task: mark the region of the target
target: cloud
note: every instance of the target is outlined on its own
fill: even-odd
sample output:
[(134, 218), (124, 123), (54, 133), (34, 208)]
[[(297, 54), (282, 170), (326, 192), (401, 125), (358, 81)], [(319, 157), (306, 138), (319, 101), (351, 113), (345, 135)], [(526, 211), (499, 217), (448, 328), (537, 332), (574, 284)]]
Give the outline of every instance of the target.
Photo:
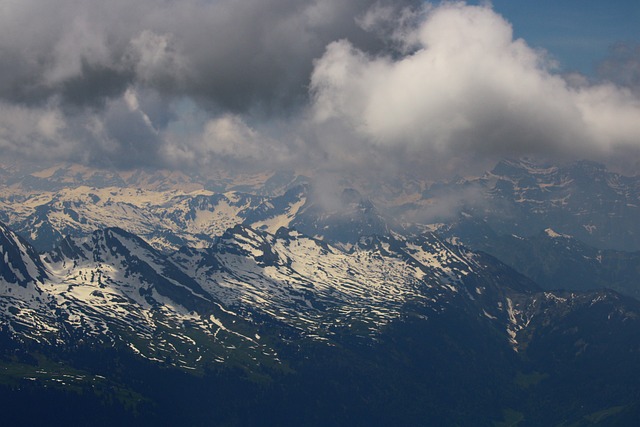
[(202, 164), (224, 164), (228, 166), (258, 167), (267, 168), (278, 167), (292, 160), (291, 154), (285, 145), (262, 134), (249, 126), (237, 115), (227, 114), (206, 122), (201, 139), (191, 148), (198, 156), (198, 162)]
[(111, 167), (129, 168), (139, 166), (162, 166), (164, 162), (159, 153), (164, 143), (160, 134), (153, 126), (148, 116), (139, 109), (138, 101), (134, 92), (128, 90), (122, 97), (108, 100), (100, 110), (86, 109), (69, 115), (59, 102), (51, 102), (43, 106), (22, 106), (0, 101), (0, 146), (6, 154), (13, 153), (34, 160), (62, 160)]
[[(295, 115), (307, 105), (309, 76), (313, 68), (313, 59), (320, 56), (329, 42), (348, 37), (356, 46), (371, 53), (385, 48), (378, 35), (364, 30), (356, 19), (378, 0), (347, 2), (339, 0), (229, 0), (135, 1), (60, 0), (55, 2), (37, 0), (2, 3), (0, 17), (0, 105), (19, 123), (31, 123), (47, 111), (54, 110), (65, 131), (42, 136), (26, 125), (3, 123), (4, 146), (14, 152), (35, 156), (110, 163), (115, 166), (132, 167), (138, 161), (163, 165), (180, 163), (166, 156), (173, 151), (192, 157), (211, 151), (211, 129), (207, 122), (222, 123), (232, 116), (243, 122), (277, 120), (284, 115)], [(197, 105), (199, 121), (191, 123), (190, 135), (181, 143), (172, 139), (175, 124), (185, 124), (190, 118), (181, 117), (185, 103)], [(127, 99), (133, 92), (138, 99), (138, 109), (127, 108)], [(420, 2), (416, 0), (384, 1), (402, 6)], [(44, 153), (34, 151), (43, 144), (51, 148)], [(226, 151), (244, 156), (242, 148)], [(196, 148), (195, 139), (204, 144)], [(213, 144), (220, 148), (224, 141)]]
[[(592, 84), (583, 76), (557, 76), (545, 54), (514, 38), (510, 25), (490, 8), (454, 3), (427, 5), (418, 0), (363, 0), (355, 2), (336, 0), (229, 0), (135, 1), (59, 0), (55, 2), (26, 0), (3, 3), (0, 18), (0, 145), (5, 152), (38, 159), (56, 159), (123, 168), (140, 166), (206, 169), (213, 164), (245, 168), (317, 168), (390, 177), (400, 173), (449, 174), (488, 167), (497, 157), (528, 155), (627, 158), (638, 148), (638, 99), (633, 72), (636, 59), (632, 45), (621, 46), (601, 65), (602, 84)], [(619, 74), (619, 63), (631, 71)]]
[(419, 44), (412, 52), (398, 56), (368, 54), (344, 39), (331, 43), (317, 61), (311, 78), (314, 118), (317, 124), (338, 122), (351, 129), (354, 136), (368, 141), (375, 147), (407, 147), (415, 154), (449, 163), (458, 158), (478, 159), (528, 155), (549, 156), (602, 156), (619, 147), (638, 147), (640, 131), (640, 101), (630, 90), (607, 84), (572, 86), (561, 76), (554, 74), (544, 52), (533, 49), (520, 39), (514, 39), (510, 24), (488, 7), (466, 5), (462, 3), (449, 3), (428, 10), (414, 32), (405, 34), (406, 44)]
[(4, 153), (10, 152), (29, 155), (40, 156), (44, 153), (56, 152), (63, 157), (69, 153), (62, 151), (56, 142), (66, 127), (63, 116), (59, 110), (54, 107), (48, 106), (40, 108), (29, 108), (0, 102), (0, 146)]
[(624, 42), (619, 42), (610, 47), (608, 57), (601, 61), (598, 67), (598, 75), (603, 79), (612, 82), (617, 85), (630, 89), (638, 96), (640, 96), (640, 43)]
[[(304, 98), (313, 59), (321, 54), (327, 43), (346, 36), (363, 49), (372, 50), (379, 45), (375, 35), (365, 31), (357, 24), (356, 18), (374, 4), (374, 0), (347, 2), (336, 0), (247, 0), (240, 2), (232, 0), (135, 1), (60, 0), (53, 3), (40, 0), (23, 0), (19, 2), (4, 2), (0, 16), (0, 52), (4, 60), (0, 66), (4, 84), (0, 85), (0, 98), (24, 102), (43, 101), (56, 94), (66, 97), (68, 91), (81, 86), (84, 97), (80, 97), (78, 90), (68, 96), (70, 102), (88, 104), (123, 93), (129, 84), (142, 85), (167, 93), (187, 95), (238, 113), (253, 108), (279, 108)], [(410, 0), (395, 3), (410, 4)], [(104, 91), (105, 84), (111, 91)]]

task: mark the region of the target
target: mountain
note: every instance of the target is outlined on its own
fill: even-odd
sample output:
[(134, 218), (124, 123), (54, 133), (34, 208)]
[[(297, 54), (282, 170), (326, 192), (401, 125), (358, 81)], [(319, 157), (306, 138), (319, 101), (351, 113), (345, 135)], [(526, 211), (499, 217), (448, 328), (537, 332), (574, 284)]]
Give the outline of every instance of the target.
[[(418, 301), (436, 312), (444, 310), (452, 298), (473, 301), (481, 299), (488, 285), (497, 296), (503, 292), (497, 281), (502, 275), (513, 275), (507, 288), (528, 292), (538, 289), (535, 285), (498, 263), (441, 240), (432, 234), (411, 238), (374, 236), (363, 238), (348, 252), (290, 229), (281, 228), (275, 235), (243, 226), (236, 226), (222, 235), (210, 249), (185, 248), (169, 256), (164, 255), (133, 234), (117, 228), (96, 231), (90, 237), (77, 239), (65, 238), (53, 251), (40, 256), (25, 242), (5, 227), (3, 277), (7, 284), (6, 295), (12, 302), (15, 291), (8, 284), (14, 283), (29, 290), (30, 311), (23, 313), (7, 303), (7, 323), (37, 319), (34, 328), (41, 329), (43, 324), (51, 332), (73, 331), (71, 340), (78, 334), (126, 344), (144, 357), (158, 357), (166, 347), (158, 344), (154, 333), (164, 327), (183, 328), (187, 324), (198, 333), (217, 337), (221, 330), (241, 337), (245, 335), (222, 324), (219, 319), (230, 317), (232, 323), (252, 323), (254, 316), (268, 317), (310, 338), (327, 340), (344, 326), (348, 330), (353, 322), (359, 323), (365, 335), (375, 336), (383, 326), (400, 317), (404, 306)], [(133, 335), (143, 348), (134, 348), (130, 343)], [(497, 263), (488, 274), (484, 263)], [(46, 336), (37, 343), (54, 341), (53, 336)], [(186, 343), (189, 337), (175, 336)], [(55, 306), (56, 317), (49, 316)], [(197, 358), (199, 349), (191, 350)]]
[(523, 160), (505, 161), (481, 177), (463, 177), (436, 183), (398, 178), (376, 193), (374, 184), (345, 179), (331, 188), (294, 171), (246, 176), (201, 177), (158, 171), (114, 172), (64, 165), (47, 169), (4, 167), (0, 176), (0, 232), (0, 399), (14, 409), (5, 418), (10, 425), (37, 425), (50, 421), (54, 410), (61, 425), (329, 425), (631, 425), (640, 415), (640, 388), (633, 379), (640, 374), (640, 302), (623, 294), (638, 297), (637, 227), (638, 181), (587, 162), (555, 166)]
[(25, 289), (32, 287), (38, 283), (42, 283), (48, 276), (45, 268), (34, 249), (23, 239), (0, 222), (0, 254), (3, 258), (0, 271), (0, 280), (5, 282), (14, 284)]
[(43, 169), (34, 166), (17, 163), (9, 165), (0, 164), (0, 220), (9, 225), (40, 250), (49, 250), (65, 236), (87, 237), (95, 230), (110, 227), (120, 227), (144, 238), (155, 248), (167, 252), (174, 251), (185, 245), (207, 247), (228, 228), (241, 223), (264, 228), (274, 232), (282, 225), (286, 225), (306, 200), (306, 177), (290, 173), (276, 173), (228, 177), (220, 170), (214, 178), (171, 171), (116, 171), (95, 169), (73, 164), (56, 165)]
[(307, 206), (290, 222), (290, 226), (306, 234), (315, 236), (329, 242), (341, 244), (349, 246), (356, 243), (362, 236), (379, 235), (388, 235), (392, 227), (391, 221), (379, 211), (370, 199), (363, 197), (358, 190), (351, 188), (345, 188), (337, 199), (329, 201), (316, 200)]
[[(462, 213), (486, 224), (497, 233), (507, 235), (512, 234), (527, 237), (549, 228), (561, 234), (569, 235), (591, 246), (602, 249), (613, 249), (629, 251), (640, 251), (640, 224), (637, 220), (640, 215), (640, 176), (629, 177), (608, 171), (602, 164), (585, 161), (581, 161), (559, 166), (526, 160), (506, 161), (501, 162), (490, 172), (481, 177), (442, 183), (432, 185), (423, 195), (424, 199), (445, 202), (453, 198), (455, 202), (455, 210), (448, 212), (450, 216), (438, 218), (445, 223), (453, 222)], [(456, 199), (455, 195), (461, 195), (461, 199)]]
[(207, 247), (228, 228), (241, 224), (275, 233), (281, 227), (293, 227), (311, 235), (333, 242), (353, 244), (363, 235), (389, 233), (388, 221), (369, 200), (363, 197), (357, 190), (348, 188), (328, 206), (314, 194), (314, 189), (308, 185), (295, 185), (279, 196), (263, 196), (233, 191), (218, 194), (203, 190), (186, 193), (179, 191), (163, 192), (139, 189), (110, 187), (102, 188), (82, 186), (17, 199), (5, 197), (7, 219), (15, 228), (41, 249), (49, 250), (65, 236), (81, 237), (90, 235), (95, 229), (110, 227), (123, 227), (145, 238), (156, 248), (166, 252), (177, 250), (182, 246)]
[[(393, 423), (407, 426), (427, 420), (437, 424), (475, 423), (484, 426), (522, 416), (528, 425), (585, 421), (602, 410), (609, 421), (637, 415), (637, 385), (623, 380), (638, 373), (640, 303), (606, 290), (577, 293), (542, 291), (535, 283), (495, 259), (433, 234), (363, 236), (350, 249), (330, 244), (285, 227), (274, 233), (240, 225), (229, 229), (208, 248), (184, 248), (167, 256), (136, 236), (116, 227), (93, 232), (89, 237), (64, 239), (54, 250), (40, 255), (4, 225), (1, 230), (4, 254), (0, 287), (2, 343), (0, 390), (20, 407), (31, 398), (47, 396), (54, 403), (63, 393), (68, 402), (87, 400), (86, 407), (114, 413), (104, 420), (122, 419), (146, 426), (169, 420), (187, 425), (340, 424)], [(592, 374), (610, 354), (612, 345), (616, 350), (616, 363), (603, 376)], [(581, 390), (563, 394), (554, 388), (568, 381), (581, 384)], [(548, 395), (553, 395), (554, 412), (538, 412)], [(606, 393), (597, 393), (603, 380), (610, 384)]]
[[(454, 205), (444, 216), (433, 218), (427, 228), (434, 229), (447, 238), (458, 239), (472, 249), (489, 253), (538, 283), (545, 289), (581, 290), (607, 288), (638, 298), (640, 294), (638, 262), (638, 207), (640, 203), (640, 178), (623, 176), (606, 170), (603, 165), (584, 161), (563, 165), (552, 165), (526, 160), (501, 162), (490, 172), (480, 178), (459, 180), (432, 185), (423, 195), (435, 204)], [(454, 195), (464, 195), (465, 199), (457, 199)]]
[(94, 232), (91, 237), (78, 240), (66, 239), (53, 251), (40, 257), (32, 248), (4, 228), (3, 249), (21, 244), (22, 256), (16, 261), (7, 250), (8, 262), (2, 263), (2, 272), (15, 271), (18, 278), (16, 285), (26, 288), (17, 292), (13, 285), (15, 277), (5, 274), (2, 289), (3, 327), (15, 340), (30, 340), (32, 344), (69, 348), (82, 345), (123, 347), (144, 358), (157, 361), (173, 360), (172, 364), (187, 369), (192, 369), (203, 351), (191, 336), (203, 335), (211, 338), (206, 345), (216, 347), (216, 357), (225, 357), (228, 352), (241, 347), (243, 352), (254, 353), (267, 351), (250, 336), (246, 337), (240, 331), (248, 326), (230, 312), (225, 312), (211, 294), (206, 293), (194, 279), (188, 276), (158, 252), (136, 236), (117, 228)]
[[(472, 248), (489, 253), (538, 283), (546, 289), (588, 290), (593, 289), (609, 288), (630, 296), (640, 299), (640, 252), (629, 252), (594, 248), (570, 236), (558, 233), (550, 228), (530, 237), (521, 237), (514, 235), (499, 235), (490, 231), (490, 235), (480, 239), (471, 237), (464, 239)], [(467, 236), (460, 227), (450, 232), (459, 235)], [(477, 226), (476, 231), (483, 227)]]
[(432, 230), (450, 226), (462, 214), (485, 223), (498, 234), (528, 237), (550, 228), (561, 234), (570, 235), (594, 248), (633, 251), (640, 250), (639, 208), (640, 204), (640, 177), (630, 177), (607, 171), (602, 165), (584, 161), (561, 165), (551, 165), (530, 160), (504, 160), (484, 175), (431, 183), (399, 178), (379, 188), (355, 179), (343, 179), (337, 187), (328, 189), (317, 180), (292, 172), (232, 177), (219, 170), (217, 178), (154, 171), (118, 172), (95, 170), (75, 165), (61, 165), (42, 170), (13, 170), (6, 167), (7, 174), (0, 186), (0, 218), (41, 250), (48, 250), (64, 236), (89, 236), (94, 230), (109, 227), (120, 227), (141, 236), (154, 247), (167, 253), (177, 250), (182, 246), (207, 247), (228, 228), (241, 224), (275, 233), (282, 226), (295, 228), (308, 235), (320, 237), (330, 242), (348, 245), (355, 243), (361, 235), (384, 234), (390, 231), (405, 233), (404, 228)]

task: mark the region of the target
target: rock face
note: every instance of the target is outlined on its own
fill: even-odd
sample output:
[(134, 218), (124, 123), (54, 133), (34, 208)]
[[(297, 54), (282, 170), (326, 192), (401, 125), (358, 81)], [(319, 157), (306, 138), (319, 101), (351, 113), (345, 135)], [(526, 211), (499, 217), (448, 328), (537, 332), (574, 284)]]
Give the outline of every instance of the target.
[(640, 177), (628, 177), (607, 171), (603, 165), (584, 161), (562, 166), (546, 165), (524, 161), (503, 161), (482, 179), (488, 189), (485, 207), (476, 211), (478, 218), (484, 218), (493, 229), (501, 234), (515, 234), (521, 236), (530, 236), (549, 228), (561, 234), (570, 235), (592, 246), (605, 249), (640, 250), (640, 224), (637, 220), (640, 215)]

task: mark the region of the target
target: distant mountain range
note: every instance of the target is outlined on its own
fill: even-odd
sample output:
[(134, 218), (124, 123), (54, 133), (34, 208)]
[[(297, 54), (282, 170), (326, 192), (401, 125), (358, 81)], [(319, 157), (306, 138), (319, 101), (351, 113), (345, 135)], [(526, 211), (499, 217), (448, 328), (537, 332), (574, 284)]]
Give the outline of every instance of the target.
[[(428, 184), (412, 202), (381, 205), (373, 196), (349, 187), (337, 189), (335, 197), (319, 194), (312, 178), (280, 174), (269, 191), (207, 190), (190, 183), (188, 190), (173, 187), (158, 174), (153, 189), (121, 187), (112, 178), (89, 188), (67, 179), (69, 167), (22, 175), (4, 173), (0, 203), (0, 267), (0, 396), (28, 417), (9, 416), (15, 426), (41, 422), (64, 401), (77, 410), (60, 413), (60, 424), (101, 424), (174, 425), (597, 425), (624, 425), (640, 416), (640, 321), (640, 301), (605, 288), (636, 297), (640, 295), (638, 252), (625, 251), (638, 246), (639, 179), (621, 176), (587, 162), (562, 167), (537, 165), (529, 161), (508, 161), (483, 177)], [(453, 207), (416, 222), (419, 212), (447, 199)], [(27, 190), (28, 176), (46, 180), (48, 174), (57, 184), (49, 189)], [(27, 412), (33, 399), (43, 402), (37, 411)], [(468, 201), (455, 195), (475, 194)]]
[(550, 228), (561, 234), (569, 235), (592, 246), (603, 249), (640, 250), (640, 204), (640, 176), (630, 177), (607, 171), (604, 166), (593, 162), (581, 161), (562, 166), (556, 166), (522, 160), (518, 161), (502, 161), (491, 171), (478, 178), (436, 183), (423, 193), (422, 197), (435, 203), (439, 201), (456, 200), (455, 209), (450, 210), (450, 215), (433, 219), (448, 223), (460, 220), (456, 217), (461, 216), (467, 220), (482, 221), (499, 234), (512, 234), (528, 237)]

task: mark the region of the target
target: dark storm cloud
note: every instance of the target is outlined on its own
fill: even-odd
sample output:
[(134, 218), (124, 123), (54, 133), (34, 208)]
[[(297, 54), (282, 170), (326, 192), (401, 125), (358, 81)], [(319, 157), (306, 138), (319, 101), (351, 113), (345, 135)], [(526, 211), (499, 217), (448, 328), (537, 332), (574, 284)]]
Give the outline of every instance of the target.
[(381, 44), (375, 35), (360, 28), (356, 21), (375, 1), (365, 0), (349, 2), (334, 0), (303, 1), (299, 0), (193, 0), (171, 1), (142, 0), (132, 3), (118, 0), (109, 2), (60, 0), (55, 2), (24, 0), (20, 2), (5, 2), (0, 19), (0, 53), (3, 59), (1, 67), (3, 82), (0, 86), (0, 97), (12, 101), (43, 101), (56, 94), (62, 95), (63, 100), (81, 105), (92, 104), (122, 93), (130, 83), (148, 86), (165, 93), (188, 96), (238, 112), (258, 106), (276, 108), (304, 99), (313, 58), (319, 56), (330, 41), (346, 37), (359, 47), (368, 51), (380, 48)]
[[(73, 89), (79, 85), (89, 89), (85, 97), (92, 98), (95, 85), (113, 85), (114, 74), (121, 72), (122, 51), (127, 45), (126, 32), (122, 33), (119, 21), (110, 22), (104, 5), (66, 0), (47, 2), (27, 0), (18, 2), (3, 2), (0, 17), (0, 53), (2, 60), (3, 83), (0, 90), (0, 97), (15, 102), (44, 103), (51, 97), (63, 94), (70, 88), (72, 100), (78, 100), (78, 93)], [(96, 71), (101, 71), (103, 78), (96, 78)], [(98, 88), (98, 98), (103, 96), (102, 89)], [(81, 83), (85, 79), (92, 84)]]
[(82, 107), (91, 106), (102, 106), (106, 100), (121, 95), (132, 81), (134, 76), (130, 70), (119, 70), (98, 64), (91, 64), (83, 59), (79, 75), (71, 77), (64, 81), (61, 85), (60, 89), (60, 94), (65, 103), (70, 103), (74, 106)]
[[(107, 149), (102, 148), (106, 159), (118, 159), (118, 163), (125, 168), (140, 166), (147, 166), (157, 164), (157, 153), (161, 146), (162, 141), (144, 114), (117, 104), (110, 107), (105, 115), (104, 126), (104, 138), (112, 142)], [(95, 162), (101, 162), (100, 157)]]

